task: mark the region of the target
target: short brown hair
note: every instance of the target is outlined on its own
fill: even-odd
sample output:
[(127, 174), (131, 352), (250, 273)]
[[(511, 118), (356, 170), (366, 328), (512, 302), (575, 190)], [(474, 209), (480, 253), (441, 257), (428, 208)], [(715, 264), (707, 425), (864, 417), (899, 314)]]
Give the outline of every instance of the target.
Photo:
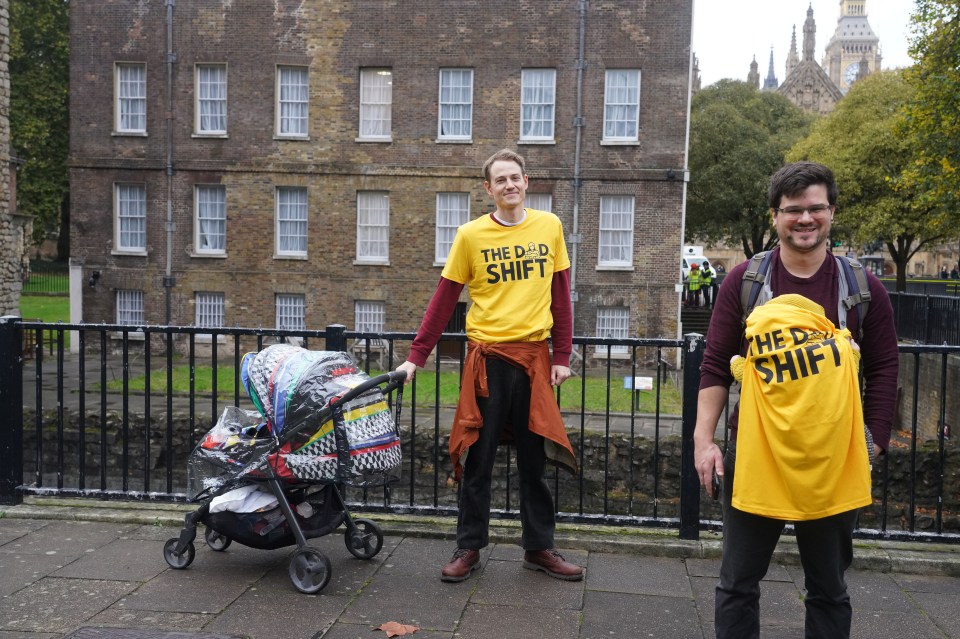
[(783, 196), (790, 197), (797, 196), (811, 186), (816, 185), (822, 185), (826, 187), (828, 200), (828, 204), (835, 206), (838, 198), (838, 188), (832, 171), (827, 167), (818, 163), (806, 161), (802, 161), (784, 165), (771, 178), (768, 190), (768, 204), (771, 209), (779, 208)]
[(508, 161), (515, 162), (520, 168), (522, 174), (525, 174), (525, 160), (521, 155), (510, 149), (502, 149), (491, 156), (486, 160), (483, 166), (484, 180), (489, 182), (490, 176), (490, 168), (495, 161)]

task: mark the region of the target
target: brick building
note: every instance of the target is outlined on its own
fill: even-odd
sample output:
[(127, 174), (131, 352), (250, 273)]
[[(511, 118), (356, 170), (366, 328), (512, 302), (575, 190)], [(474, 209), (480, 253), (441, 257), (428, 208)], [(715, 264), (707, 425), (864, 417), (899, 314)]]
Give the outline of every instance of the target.
[(414, 331), (435, 286), (457, 225), (494, 209), (482, 186), (481, 164), (496, 149), (514, 147), (527, 158), (531, 186), (527, 206), (555, 211), (564, 222), (573, 268), (575, 335), (673, 337), (677, 334), (679, 257), (682, 234), (691, 56), (692, 0), (664, 3), (556, 1), (514, 2), (263, 0), (72, 0), (71, 12), (71, 258), (83, 268), (83, 320), (89, 322), (322, 328), (333, 322), (358, 330)]

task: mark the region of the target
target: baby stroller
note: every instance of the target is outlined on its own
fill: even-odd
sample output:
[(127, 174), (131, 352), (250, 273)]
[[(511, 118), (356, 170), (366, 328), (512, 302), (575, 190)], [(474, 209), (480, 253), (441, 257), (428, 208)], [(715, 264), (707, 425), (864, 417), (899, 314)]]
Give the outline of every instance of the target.
[[(401, 455), (399, 425), (404, 373), (392, 372), (371, 378), (357, 368), (346, 353), (309, 350), (279, 343), (242, 359), (241, 379), (257, 411), (249, 411), (233, 406), (226, 408), (215, 426), (201, 439), (188, 460), (188, 498), (201, 506), (187, 515), (180, 535), (165, 542), (163, 556), (172, 569), (185, 569), (194, 561), (197, 524), (206, 526), (205, 541), (213, 551), (225, 551), (232, 541), (258, 549), (274, 549), (297, 545), (288, 565), (290, 580), (298, 590), (312, 595), (326, 587), (332, 573), (329, 559), (306, 540), (328, 534), (344, 523), (346, 549), (360, 560), (376, 557), (383, 545), (383, 532), (373, 520), (352, 518), (337, 485), (382, 486), (399, 478)], [(393, 418), (385, 396), (397, 390)]]

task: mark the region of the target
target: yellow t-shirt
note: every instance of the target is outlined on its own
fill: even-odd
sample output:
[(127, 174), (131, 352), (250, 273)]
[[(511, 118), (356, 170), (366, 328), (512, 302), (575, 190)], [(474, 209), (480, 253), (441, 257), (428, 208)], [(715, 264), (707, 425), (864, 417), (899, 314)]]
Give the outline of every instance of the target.
[(466, 330), (469, 339), (485, 343), (547, 340), (554, 320), (550, 311), (553, 274), (570, 267), (561, 223), (558, 217), (548, 212), (526, 209), (526, 218), (516, 226), (502, 226), (486, 215), (462, 225), (458, 230), (442, 273), (444, 278), (466, 285), (473, 303), (467, 315)]
[(741, 510), (773, 518), (796, 521), (818, 519), (872, 503), (869, 460), (864, 433), (857, 369), (858, 359), (849, 340), (849, 330), (838, 330), (817, 305), (799, 295), (783, 295), (754, 310), (747, 319), (746, 334), (749, 346), (744, 367), (741, 395), (736, 468), (731, 505)]

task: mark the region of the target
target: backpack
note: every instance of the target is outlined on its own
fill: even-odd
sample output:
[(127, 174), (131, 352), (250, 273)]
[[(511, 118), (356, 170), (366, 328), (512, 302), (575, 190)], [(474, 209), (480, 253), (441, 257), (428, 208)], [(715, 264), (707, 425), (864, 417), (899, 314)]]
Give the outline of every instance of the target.
[[(843, 276), (839, 278), (838, 310), (839, 328), (847, 328), (847, 312), (856, 306), (859, 328), (858, 342), (862, 336), (863, 325), (871, 299), (867, 277), (862, 265), (857, 259), (833, 255)], [(747, 317), (754, 308), (770, 300), (773, 296), (772, 289), (767, 279), (772, 259), (772, 251), (762, 251), (752, 256), (742, 279), (740, 295), (742, 314), (741, 320), (744, 325)]]

